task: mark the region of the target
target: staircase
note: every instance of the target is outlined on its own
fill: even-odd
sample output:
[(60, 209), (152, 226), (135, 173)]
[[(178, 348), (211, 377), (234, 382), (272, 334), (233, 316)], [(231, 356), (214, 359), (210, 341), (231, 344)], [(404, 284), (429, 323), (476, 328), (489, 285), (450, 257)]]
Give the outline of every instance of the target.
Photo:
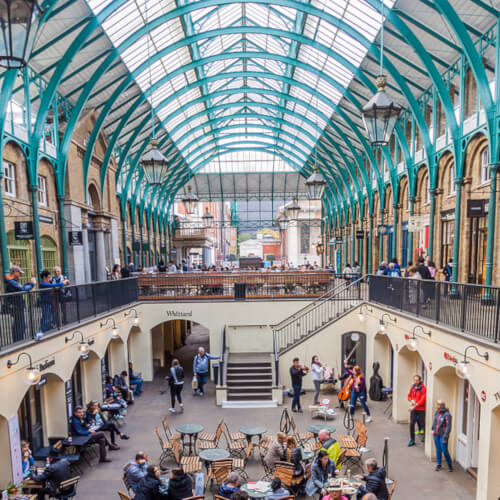
[(272, 358), (270, 353), (229, 353), (226, 374), (227, 400), (223, 402), (222, 407), (244, 408), (249, 407), (266, 407), (277, 406), (277, 402), (273, 400), (272, 394), (273, 374)]

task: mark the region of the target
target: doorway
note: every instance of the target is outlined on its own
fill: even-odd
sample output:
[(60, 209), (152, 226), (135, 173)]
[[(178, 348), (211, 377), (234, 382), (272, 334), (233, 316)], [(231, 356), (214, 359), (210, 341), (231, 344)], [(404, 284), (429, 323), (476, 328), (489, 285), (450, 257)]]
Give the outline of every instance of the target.
[(480, 415), (481, 407), (480, 402), (474, 390), (468, 380), (462, 380), (460, 386), (459, 412), (458, 419), (457, 445), (456, 458), (462, 467), (469, 472), (475, 477), (477, 477), (477, 473), (480, 431)]
[(484, 284), (485, 277), (486, 257), (487, 233), (487, 216), (475, 217), (470, 219), (470, 229), (468, 246), (469, 250), (468, 275), (468, 283)]
[(31, 445), (31, 449), (36, 452), (38, 450), (43, 447), (44, 438), (42, 420), (41, 395), (40, 387), (38, 384), (30, 387), (22, 401), (18, 411), (18, 415), (21, 439), (28, 441)]
[(97, 267), (96, 244), (96, 235), (95, 230), (91, 228), (91, 218), (89, 215), (88, 239), (89, 260), (90, 268), (90, 272), (91, 276), (90, 277), (92, 282), (97, 281)]
[(359, 332), (349, 332), (342, 335), (342, 361), (349, 357), (349, 364), (353, 366), (359, 365), (364, 373), (366, 373), (366, 334)]

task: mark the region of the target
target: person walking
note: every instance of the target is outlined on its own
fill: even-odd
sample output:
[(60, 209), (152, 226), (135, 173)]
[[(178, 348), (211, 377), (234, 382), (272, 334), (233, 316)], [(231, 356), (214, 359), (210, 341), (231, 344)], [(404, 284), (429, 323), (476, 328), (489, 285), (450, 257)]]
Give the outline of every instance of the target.
[(210, 359), (219, 359), (219, 356), (212, 355), (206, 352), (204, 348), (200, 346), (197, 354), (194, 358), (193, 367), (193, 376), (197, 378), (199, 395), (201, 396), (205, 395), (203, 390), (205, 385), (208, 381), (209, 363)]
[[(410, 439), (408, 446), (410, 447), (415, 445), (415, 434), (418, 434), (422, 435), (422, 442), (425, 442), (425, 418), (426, 396), (426, 388), (422, 381), (421, 375), (415, 375), (413, 379), (414, 382), (409, 391), (408, 396), (408, 400), (411, 404), (410, 409)], [(415, 424), (418, 423), (418, 431), (415, 433)]]
[(180, 364), (178, 360), (174, 358), (172, 362), (168, 377), (171, 399), (171, 406), (169, 410), (171, 413), (175, 413), (175, 401), (177, 397), (181, 410), (183, 410), (183, 406), (182, 399), (181, 395), (184, 383), (184, 371)]
[(448, 444), (452, 423), (452, 418), (450, 413), (445, 404), (441, 399), (436, 402), (436, 410), (433, 422), (432, 429), (436, 451), (436, 458), (437, 464), (435, 470), (440, 472), (442, 464), (442, 455), (444, 454), (448, 467), (449, 472), (453, 471), (451, 458), (448, 449)]
[(290, 367), (290, 371), (292, 386), (293, 393), (292, 408), (291, 406), (292, 411), (302, 413), (302, 410), (300, 402), (300, 396), (302, 389), (302, 380), (304, 376), (309, 372), (309, 368), (299, 363), (299, 358), (294, 358), (292, 366)]
[(5, 298), (2, 307), (2, 313), (12, 315), (12, 341), (15, 343), (24, 339), (26, 327), (25, 314), (25, 301), (23, 295), (17, 294), (20, 292), (26, 292), (32, 290), (36, 283), (36, 280), (33, 276), (27, 284), (19, 284), (19, 279), (24, 273), (20, 267), (12, 265), (9, 273), (4, 277), (5, 291), (8, 294), (16, 293), (17, 295)]
[(367, 415), (366, 422), (371, 422), (372, 420), (369, 409), (366, 403), (367, 398), (366, 389), (366, 385), (365, 378), (359, 365), (354, 366), (352, 370), (348, 366), (347, 360), (345, 360), (344, 365), (348, 374), (352, 376), (354, 380), (352, 389), (350, 402), (351, 408), (351, 415), (354, 415), (356, 402), (359, 397), (361, 404)]
[(313, 404), (315, 405), (319, 405), (319, 397), (321, 386), (321, 382), (323, 379), (324, 373), (324, 369), (322, 365), (319, 360), (319, 357), (316, 355), (312, 357), (311, 369), (311, 373), (312, 379), (315, 389)]

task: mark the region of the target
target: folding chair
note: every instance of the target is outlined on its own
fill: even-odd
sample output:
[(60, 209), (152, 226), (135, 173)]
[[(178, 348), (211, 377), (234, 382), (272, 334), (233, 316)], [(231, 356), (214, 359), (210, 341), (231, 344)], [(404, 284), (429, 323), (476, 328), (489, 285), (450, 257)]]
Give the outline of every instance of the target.
[(395, 479), (392, 485), (391, 489), (389, 493), (388, 500), (392, 500), (391, 499), (396, 488), (397, 481)]
[[(228, 450), (232, 457), (242, 457), (244, 454), (248, 445), (247, 440), (245, 439), (232, 439), (226, 424), (226, 432), (224, 432), (226, 439)], [(236, 433), (232, 435), (237, 435), (240, 433)]]
[(52, 497), (58, 500), (65, 500), (76, 497), (76, 487), (79, 481), (80, 476), (76, 476), (60, 483), (58, 488), (58, 492)]
[(292, 464), (285, 462), (277, 462), (274, 471), (274, 478), (279, 478), (283, 486), (290, 488), (293, 484), (294, 474), (294, 467)]
[(258, 446), (262, 448), (267, 451), (271, 444), (273, 439), (273, 436), (266, 434), (265, 435), (264, 434), (259, 442)]
[(294, 418), (292, 417), (294, 416), (290, 417), (290, 422), (293, 433), (294, 434), (296, 438), (298, 443), (303, 447), (307, 442), (308, 441), (314, 438), (314, 434), (313, 433), (308, 431), (304, 432), (298, 432), (296, 424)]
[(120, 491), (118, 491), (118, 493), (120, 500), (132, 500), (132, 496), (131, 498), (128, 494), (126, 494)]
[(198, 442), (198, 449), (201, 450), (209, 449), (213, 449), (217, 448), (221, 437), (223, 432), (222, 419), (217, 426), (215, 434), (210, 434), (206, 433), (204, 436), (212, 439), (206, 439)]
[(161, 448), (161, 453), (160, 457), (158, 461), (159, 465), (162, 470), (164, 470), (167, 468), (163, 464), (166, 459), (170, 456), (174, 456), (173, 448), (173, 444), (177, 441), (172, 442), (164, 440), (161, 435), (158, 427), (155, 427), (154, 431), (159, 441)]
[(198, 434), (198, 440), (201, 445), (201, 442), (211, 442), (215, 443), (218, 429), (222, 426), (224, 419), (221, 419), (218, 424), (216, 428), (216, 432), (214, 433), (202, 432)]
[(169, 426), (167, 417), (165, 415), (162, 420), (162, 423), (164, 431), (167, 441), (180, 440), (181, 437), (179, 433), (173, 434)]
[(222, 422), (225, 428), (227, 434), (233, 442), (234, 441), (244, 440), (247, 438), (246, 437), (243, 433), (239, 432), (233, 432), (235, 433), (230, 432), (229, 428), (225, 420), (223, 419), (222, 418)]
[(239, 473), (242, 478), (247, 482), (249, 477), (245, 469), (250, 458), (252, 454), (254, 444), (250, 443), (245, 454), (244, 458), (233, 458), (233, 470)]
[(329, 398), (325, 398), (321, 400), (320, 405), (313, 405), (309, 406), (311, 413), (312, 418), (323, 418), (325, 422), (329, 419), (333, 419), (336, 414), (334, 409), (330, 408), (330, 404), (331, 402)]
[(201, 462), (199, 456), (181, 456), (180, 449), (180, 444), (178, 441), (174, 441), (172, 447), (174, 458), (177, 464), (182, 467), (185, 473), (190, 474), (197, 472), (201, 469)]
[(226, 459), (219, 459), (212, 462), (208, 471), (205, 486), (207, 487), (209, 483), (212, 484), (214, 480), (217, 480), (216, 471), (222, 470), (226, 470), (226, 478), (233, 466), (233, 458), (228, 458)]
[(131, 494), (132, 489), (128, 480), (128, 479), (125, 472), (122, 477), (123, 482), (126, 488), (128, 494)]
[(259, 454), (264, 471), (264, 475), (261, 480), (262, 481), (271, 481), (273, 477), (273, 470), (266, 464), (265, 460), (265, 456), (262, 451), (261, 447), (259, 446), (258, 448)]
[(199, 495), (197, 496), (193, 496), (184, 498), (183, 500), (203, 500), (205, 499), (205, 495)]

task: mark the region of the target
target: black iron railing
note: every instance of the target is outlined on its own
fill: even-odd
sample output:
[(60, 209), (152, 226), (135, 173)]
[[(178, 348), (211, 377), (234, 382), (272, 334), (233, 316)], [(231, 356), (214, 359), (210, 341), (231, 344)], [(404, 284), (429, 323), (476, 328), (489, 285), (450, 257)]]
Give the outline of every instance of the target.
[(91, 283), (80, 285), (68, 286), (63, 289), (49, 289), (0, 295), (0, 349), (4, 348), (19, 342), (40, 338), (43, 334), (58, 330), (67, 326), (112, 310), (130, 303), (137, 301), (137, 278)]
[(500, 342), (500, 288), (472, 284), (456, 283), (441, 281), (381, 276), (368, 276), (368, 301), (382, 304), (435, 322), (495, 342)]

